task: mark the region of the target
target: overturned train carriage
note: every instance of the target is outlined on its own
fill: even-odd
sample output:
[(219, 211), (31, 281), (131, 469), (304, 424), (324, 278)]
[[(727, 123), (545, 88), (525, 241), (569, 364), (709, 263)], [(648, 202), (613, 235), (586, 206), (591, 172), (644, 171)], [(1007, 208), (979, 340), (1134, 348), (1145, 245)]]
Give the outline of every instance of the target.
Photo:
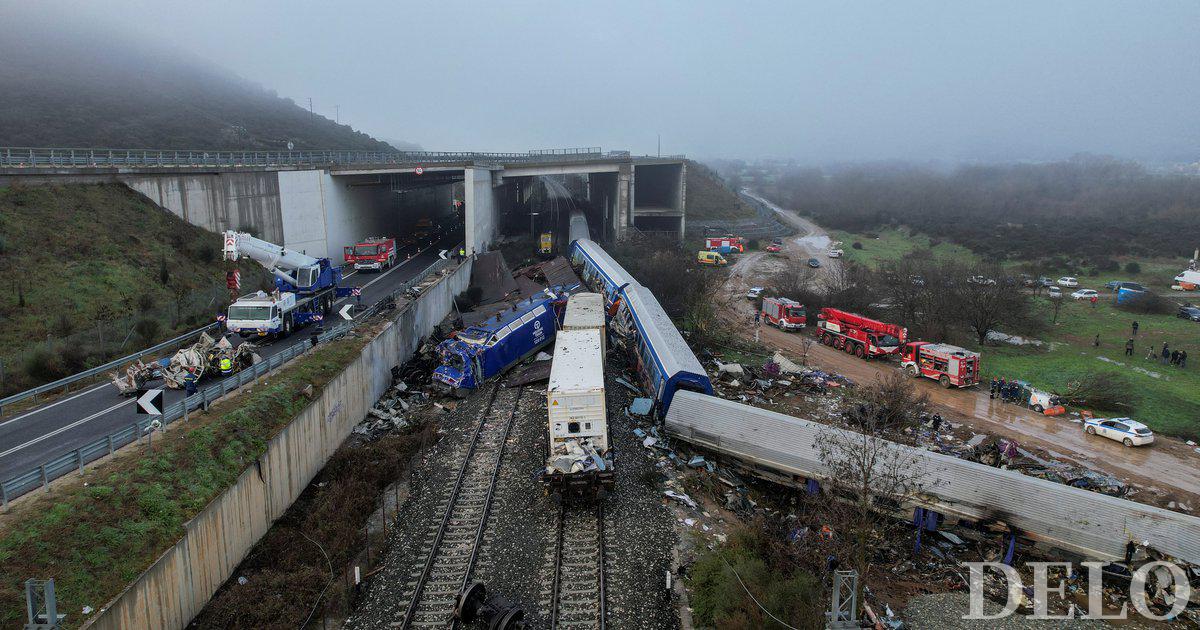
[(590, 240), (582, 239), (572, 242), (570, 254), (571, 261), (579, 270), (581, 279), (590, 286), (604, 295), (607, 304), (611, 304), (619, 299), (619, 294), (622, 288), (628, 285), (637, 284), (633, 277), (596, 243)]
[[(922, 507), (972, 522), (1004, 521), (1024, 537), (1093, 558), (1115, 561), (1123, 557), (1128, 541), (1144, 541), (1155, 550), (1190, 563), (1200, 563), (1200, 518), (1183, 514), (933, 452), (893, 444), (919, 468), (926, 490), (913, 507)], [(821, 424), (710, 396), (679, 392), (665, 417), (665, 429), (670, 436), (740, 461), (774, 481), (803, 485), (806, 479), (824, 480), (827, 474), (818, 454), (818, 439), (824, 431), (837, 430)]]

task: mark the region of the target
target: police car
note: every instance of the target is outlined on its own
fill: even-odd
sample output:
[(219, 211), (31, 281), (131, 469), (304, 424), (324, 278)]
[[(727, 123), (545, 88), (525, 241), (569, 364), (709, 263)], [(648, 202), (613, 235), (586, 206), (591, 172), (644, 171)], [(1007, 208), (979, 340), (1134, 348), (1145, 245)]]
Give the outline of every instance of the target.
[(1090, 435), (1100, 435), (1122, 443), (1128, 447), (1150, 444), (1154, 442), (1154, 434), (1146, 425), (1128, 418), (1114, 418), (1108, 419), (1097, 418), (1085, 420), (1084, 430)]

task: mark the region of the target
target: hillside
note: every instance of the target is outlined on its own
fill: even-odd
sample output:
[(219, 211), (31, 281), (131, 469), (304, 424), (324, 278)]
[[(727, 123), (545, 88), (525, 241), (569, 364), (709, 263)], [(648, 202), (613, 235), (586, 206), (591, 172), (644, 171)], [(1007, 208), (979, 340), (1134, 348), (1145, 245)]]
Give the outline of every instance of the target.
[[(0, 188), (0, 271), (7, 280), (0, 289), (0, 355), (4, 367), (0, 393), (10, 393), (96, 365), (212, 321), (227, 300), (219, 236), (185, 222), (123, 186), (114, 184)], [(270, 285), (268, 274), (259, 265), (241, 264), (243, 291)]]
[(755, 210), (739, 198), (726, 184), (717, 173), (706, 166), (694, 161), (688, 161), (686, 177), (686, 214), (689, 219), (729, 219), (750, 218), (756, 216)]
[(160, 50), (142, 41), (131, 41), (121, 36), (60, 32), (57, 25), (40, 24), (31, 18), (32, 23), (0, 28), (0, 137), (1, 146), (285, 150), (289, 141), (297, 149), (395, 150), (391, 145), (317, 115), (263, 87), (199, 60), (173, 51)]

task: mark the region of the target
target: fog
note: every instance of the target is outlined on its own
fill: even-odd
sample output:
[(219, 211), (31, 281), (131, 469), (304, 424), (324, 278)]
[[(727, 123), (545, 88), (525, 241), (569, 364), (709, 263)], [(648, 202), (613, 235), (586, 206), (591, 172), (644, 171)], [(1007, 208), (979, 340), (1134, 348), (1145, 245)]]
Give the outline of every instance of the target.
[(1196, 161), (1200, 152), (1200, 2), (1188, 1), (1143, 3), (1094, 1), (805, 3), (604, 1), (600, 2), (352, 2), (117, 0), (72, 3), (1, 0), (5, 14), (0, 36), (38, 14), (55, 25), (45, 45), (84, 33), (118, 46), (126, 39), (197, 56), (278, 93), (380, 139), (413, 141), (430, 150), (504, 150), (588, 146), (656, 153), (683, 153), (702, 158), (793, 158), (803, 163), (894, 159), (943, 162), (1060, 159), (1083, 151), (1153, 162)]

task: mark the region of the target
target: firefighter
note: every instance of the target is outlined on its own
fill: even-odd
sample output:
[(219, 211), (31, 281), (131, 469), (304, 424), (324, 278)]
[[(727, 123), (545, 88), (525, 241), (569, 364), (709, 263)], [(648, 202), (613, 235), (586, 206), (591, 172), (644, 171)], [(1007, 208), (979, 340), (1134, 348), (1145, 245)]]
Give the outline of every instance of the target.
[(184, 382), (185, 395), (189, 397), (197, 393), (197, 384), (199, 377), (194, 368), (188, 368), (183, 378)]
[(221, 374), (226, 375), (233, 373), (233, 362), (231, 357), (227, 354), (222, 354), (219, 359), (218, 364)]
[(1133, 357), (1134, 345), (1134, 340), (1131, 336), (1127, 341), (1125, 345), (1125, 356)]
[(993, 375), (990, 386), (990, 399), (995, 399), (996, 395), (999, 385), (997, 378)]

